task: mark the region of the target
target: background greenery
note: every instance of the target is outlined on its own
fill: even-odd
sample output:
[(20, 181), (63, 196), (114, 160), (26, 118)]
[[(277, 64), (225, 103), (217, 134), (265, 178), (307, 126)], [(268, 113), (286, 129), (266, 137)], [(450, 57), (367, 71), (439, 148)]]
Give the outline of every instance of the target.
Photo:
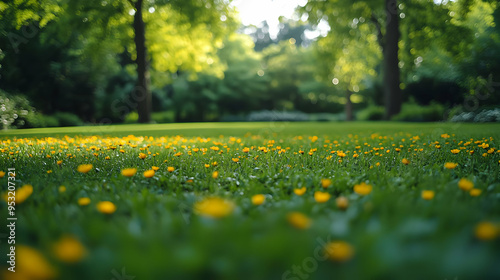
[[(143, 9), (150, 66), (153, 120), (157, 123), (203, 121), (247, 121), (250, 114), (266, 110), (276, 112), (328, 113), (320, 116), (310, 115), (309, 120), (344, 120), (347, 95), (352, 102), (353, 117), (363, 120), (380, 120), (376, 106), (383, 107), (382, 57), (376, 22), (380, 24), (384, 33), (383, 1), (360, 1), (355, 5), (345, 2), (317, 2), (312, 0), (298, 11), (307, 21), (282, 18), (277, 38), (270, 38), (267, 23), (257, 26), (241, 26), (236, 13), (225, 1), (216, 1), (196, 19), (189, 15), (200, 15), (198, 1), (189, 1), (145, 2)], [(78, 125), (85, 123), (119, 123), (136, 121), (138, 103), (134, 89), (137, 83), (132, 7), (127, 1), (47, 1), (0, 2), (0, 62), (1, 96), (24, 96), (21, 103), (18, 99), (12, 107), (21, 110), (30, 103), (29, 115), (3, 125), (19, 128)], [(500, 102), (498, 97), (500, 49), (500, 9), (495, 1), (427, 1), (413, 0), (399, 5), (401, 39), (399, 51), (402, 97), (406, 104), (395, 120), (410, 121), (429, 121), (448, 120), (462, 113), (478, 114), (483, 110), (493, 110)], [(327, 21), (332, 30), (315, 39), (310, 39), (305, 32), (321, 21)], [(269, 115), (258, 120), (280, 120), (277, 116)], [(2, 113), (7, 119), (18, 113), (11, 111)]]

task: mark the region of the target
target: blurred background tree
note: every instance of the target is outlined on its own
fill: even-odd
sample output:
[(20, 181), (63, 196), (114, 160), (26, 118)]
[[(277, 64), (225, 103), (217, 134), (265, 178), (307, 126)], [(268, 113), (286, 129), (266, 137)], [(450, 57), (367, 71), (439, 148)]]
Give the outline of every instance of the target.
[[(281, 17), (278, 31), (272, 35), (268, 22), (247, 26), (239, 25), (237, 12), (229, 1), (114, 1), (48, 0), (40, 1), (21, 0), (9, 3), (0, 0), (0, 89), (7, 95), (24, 95), (37, 117), (10, 124), (19, 127), (90, 123), (148, 122), (150, 113), (153, 122), (196, 121), (246, 121), (251, 113), (267, 110), (297, 112), (307, 113), (312, 120), (376, 119), (387, 118), (403, 120), (442, 120), (467, 111), (478, 111), (498, 106), (500, 99), (494, 91), (500, 78), (499, 4), (495, 1), (467, 0), (442, 2), (419, 0), (402, 2), (375, 0), (358, 1), (353, 4), (343, 1), (308, 1), (293, 19)], [(134, 40), (139, 32), (140, 14), (144, 25), (144, 39)], [(317, 31), (317, 24), (327, 24), (329, 32)], [(423, 119), (417, 115), (426, 110), (433, 113)], [(413, 112), (398, 112), (402, 102), (409, 105), (401, 107)], [(398, 18), (396, 36), (392, 30)], [(392, 50), (387, 49), (388, 41), (392, 42)]]

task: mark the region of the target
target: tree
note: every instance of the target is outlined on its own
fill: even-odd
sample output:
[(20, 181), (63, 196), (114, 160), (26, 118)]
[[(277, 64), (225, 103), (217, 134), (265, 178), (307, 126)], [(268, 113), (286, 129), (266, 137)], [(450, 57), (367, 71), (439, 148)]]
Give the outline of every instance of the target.
[[(181, 22), (189, 22), (191, 26), (204, 25), (208, 27), (206, 31), (210, 32), (216, 40), (219, 34), (225, 33), (218, 29), (224, 28), (228, 26), (222, 23), (229, 19), (230, 13), (229, 3), (223, 0), (211, 0), (207, 1), (195, 0), (185, 1), (187, 0), (172, 0), (148, 3), (152, 9), (156, 9), (169, 8), (181, 15)], [(146, 44), (146, 24), (143, 18), (143, 12), (144, 5), (143, 0), (128, 0), (135, 9), (133, 25), (134, 29), (134, 38), (136, 53), (136, 57), (137, 73), (138, 77), (137, 84), (137, 95), (139, 122), (144, 123), (150, 122), (151, 104), (151, 92), (149, 88), (150, 81), (148, 59)]]
[[(346, 1), (325, 1), (309, 0), (307, 4), (299, 10), (308, 16), (310, 21), (316, 24), (323, 20), (327, 20), (330, 26), (332, 36), (345, 37), (352, 33), (349, 26), (372, 22), (371, 30), (377, 37), (377, 41), (380, 46), (383, 56), (383, 64), (384, 92), (386, 111), (386, 119), (400, 112), (402, 102), (400, 86), (400, 75), (398, 53), (399, 48), (398, 44), (400, 36), (399, 29), (399, 13), (397, 0), (376, 0), (358, 1), (354, 3)], [(382, 26), (385, 19), (385, 33)], [(380, 12), (384, 14), (384, 18), (379, 16)]]

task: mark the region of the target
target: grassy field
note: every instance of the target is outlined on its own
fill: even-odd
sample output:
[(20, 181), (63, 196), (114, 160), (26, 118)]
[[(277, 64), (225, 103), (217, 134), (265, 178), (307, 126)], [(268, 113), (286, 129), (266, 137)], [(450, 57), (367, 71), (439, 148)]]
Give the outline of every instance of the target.
[[(500, 279), (500, 152), (499, 147), (500, 125), (490, 124), (310, 123), (194, 123), (190, 124), (99, 126), (45, 129), (13, 130), (0, 133), (0, 183), (3, 195), (0, 203), (1, 279), (384, 279)], [(12, 231), (7, 227), (15, 216), (15, 273), (8, 271)], [(16, 187), (15, 200), (8, 187)]]

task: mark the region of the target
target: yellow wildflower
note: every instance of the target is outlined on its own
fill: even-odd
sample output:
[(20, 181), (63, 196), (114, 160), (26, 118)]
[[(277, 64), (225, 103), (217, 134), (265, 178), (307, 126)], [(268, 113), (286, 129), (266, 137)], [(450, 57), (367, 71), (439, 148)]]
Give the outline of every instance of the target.
[(323, 188), (327, 188), (332, 184), (332, 180), (330, 179), (321, 179), (321, 184)]
[(303, 187), (299, 189), (295, 188), (294, 191), (294, 193), (299, 196), (303, 195), (306, 191), (306, 187)]
[(265, 196), (262, 194), (258, 194), (253, 196), (252, 196), (251, 200), (254, 205), (260, 205), (264, 203), (265, 201)]
[(121, 174), (126, 177), (131, 177), (135, 175), (137, 171), (137, 168), (126, 168), (121, 170)]
[(481, 189), (473, 188), (469, 191), (470, 196), (476, 197), (480, 195), (482, 192), (482, 190)]
[(457, 163), (447, 162), (444, 164), (444, 167), (447, 169), (453, 169), (457, 167), (458, 165)]
[(328, 258), (333, 261), (338, 262), (344, 262), (349, 260), (353, 257), (354, 253), (354, 250), (352, 246), (348, 243), (344, 241), (333, 241), (328, 243), (327, 243), (324, 248), (325, 253)]
[(303, 214), (299, 212), (292, 212), (287, 215), (287, 219), (290, 224), (294, 227), (298, 229), (305, 229), (309, 228), (312, 222), (311, 221), (308, 217)]
[(98, 205), (96, 206), (98, 211), (104, 214), (111, 214), (115, 212), (116, 211), (116, 207), (112, 202), (108, 201), (102, 201), (96, 204)]
[(331, 195), (329, 193), (325, 192), (316, 191), (314, 194), (314, 199), (319, 203), (324, 203), (328, 201), (330, 199)]
[(372, 189), (372, 185), (366, 184), (365, 182), (361, 182), (363, 183), (357, 184), (354, 187), (354, 192), (360, 195), (367, 195), (371, 193)]
[(53, 251), (55, 256), (60, 260), (67, 263), (76, 263), (80, 261), (87, 255), (87, 251), (83, 245), (79, 241), (73, 237), (69, 236), (64, 236), (58, 241), (53, 245)]
[(78, 166), (77, 171), (81, 173), (87, 173), (92, 169), (93, 165), (91, 164), (83, 164)]
[(402, 162), (405, 166), (406, 165), (410, 164), (410, 161), (408, 159), (404, 158), (403, 157)]
[(216, 197), (212, 197), (210, 198), (206, 198), (194, 204), (194, 211), (196, 214), (213, 218), (219, 218), (227, 216), (232, 213), (235, 207), (233, 203), (224, 199)]
[(153, 170), (148, 170), (143, 173), (143, 174), (145, 178), (150, 178), (154, 176), (155, 175), (155, 171)]
[(217, 179), (219, 175), (219, 172), (218, 171), (214, 171), (212, 174), (212, 178), (215, 179)]
[(349, 203), (347, 198), (343, 196), (339, 196), (341, 197), (336, 198), (336, 205), (338, 209), (344, 210), (348, 208)]
[(172, 172), (176, 169), (173, 167), (167, 167), (167, 171), (170, 172)]
[(478, 239), (486, 241), (494, 239), (498, 236), (499, 232), (499, 230), (497, 226), (490, 222), (481, 222), (476, 226), (475, 231), (475, 235)]
[(232, 161), (236, 163), (240, 161), (239, 160), (238, 158), (232, 158)]
[(423, 190), (421, 194), (421, 197), (426, 200), (432, 200), (434, 198), (435, 194), (435, 192), (431, 190)]
[(84, 206), (89, 205), (91, 201), (90, 198), (86, 197), (82, 197), (78, 199), (78, 204), (82, 206)]
[(462, 178), (458, 183), (459, 188), (465, 191), (469, 191), (474, 188), (474, 183), (471, 181), (465, 178)]

